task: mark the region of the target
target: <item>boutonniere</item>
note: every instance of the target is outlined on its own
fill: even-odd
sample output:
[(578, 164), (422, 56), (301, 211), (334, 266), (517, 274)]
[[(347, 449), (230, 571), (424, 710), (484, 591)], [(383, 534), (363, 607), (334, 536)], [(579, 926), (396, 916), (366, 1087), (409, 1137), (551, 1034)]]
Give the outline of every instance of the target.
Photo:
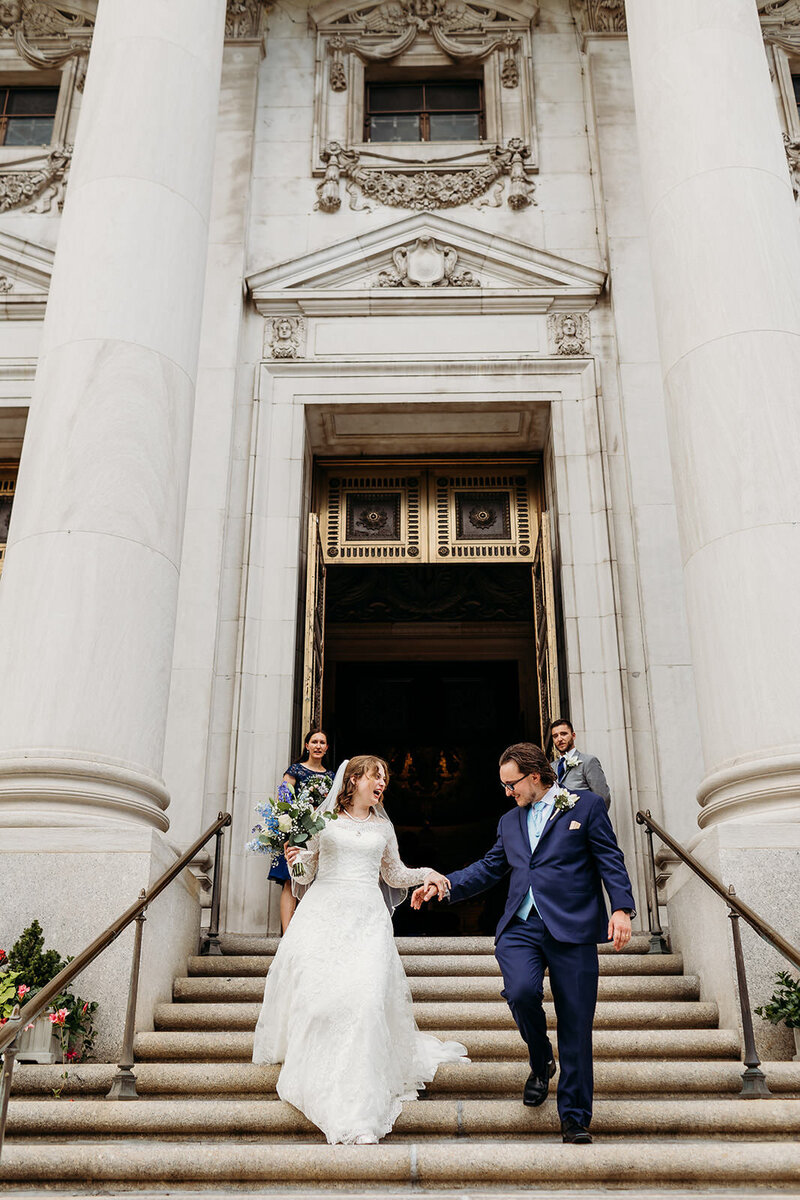
[(566, 769), (573, 769), (579, 766), (582, 761), (577, 754), (572, 754), (564, 758)]
[(560, 789), (556, 794), (554, 800), (554, 810), (550, 820), (558, 813), (572, 809), (578, 802), (579, 796), (564, 789)]

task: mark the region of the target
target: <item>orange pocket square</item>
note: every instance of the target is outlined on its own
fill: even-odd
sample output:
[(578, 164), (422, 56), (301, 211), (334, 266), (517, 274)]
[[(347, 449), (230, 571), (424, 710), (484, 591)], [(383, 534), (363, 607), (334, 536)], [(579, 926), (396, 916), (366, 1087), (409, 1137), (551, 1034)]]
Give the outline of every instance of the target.
[(578, 830), (581, 826), (581, 822), (574, 820), (569, 824), (569, 830)]

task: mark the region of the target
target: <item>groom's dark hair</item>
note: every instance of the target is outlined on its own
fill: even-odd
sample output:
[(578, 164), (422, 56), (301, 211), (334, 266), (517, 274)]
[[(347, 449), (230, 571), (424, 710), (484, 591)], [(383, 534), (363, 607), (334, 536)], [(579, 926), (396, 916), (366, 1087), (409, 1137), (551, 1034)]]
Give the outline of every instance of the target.
[(551, 785), (556, 782), (556, 776), (547, 758), (541, 749), (533, 743), (521, 742), (509, 746), (502, 754), (499, 761), (500, 766), (513, 761), (523, 774), (538, 774), (543, 784)]

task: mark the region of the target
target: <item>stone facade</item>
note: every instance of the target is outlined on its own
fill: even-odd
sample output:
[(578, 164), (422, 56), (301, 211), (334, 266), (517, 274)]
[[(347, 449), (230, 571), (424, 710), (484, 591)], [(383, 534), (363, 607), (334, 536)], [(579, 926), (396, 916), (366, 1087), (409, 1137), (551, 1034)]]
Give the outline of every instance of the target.
[[(278, 901), (259, 860), (243, 852), (254, 804), (271, 793), (296, 749), (301, 664), (298, 653), (315, 457), (541, 454), (557, 561), (566, 686), (579, 741), (601, 757), (614, 792), (614, 820), (644, 907), (643, 846), (634, 813), (647, 808), (793, 941), (800, 941), (800, 907), (791, 893), (782, 905), (763, 878), (789, 878), (800, 847), (800, 766), (792, 599), (799, 502), (793, 460), (800, 438), (792, 392), (798, 329), (797, 113), (791, 79), (800, 42), (792, 7), (741, 0), (714, 0), (703, 38), (695, 37), (697, 0), (673, 0), (658, 17), (646, 6), (585, 0), (508, 0), (492, 5), (404, 0), (397, 4), (221, 2), (139, 0), (87, 0), (50, 10), (48, 30), (0, 21), (0, 75), (47, 80), (60, 90), (51, 146), (0, 149), (0, 461), (23, 459), (0, 591), (0, 854), (21, 855), (36, 903), (2, 908), (0, 944), (31, 914), (78, 941), (82, 922), (61, 921), (49, 879), (61, 839), (87, 836), (98, 892), (83, 933), (116, 914), (114, 834), (131, 849), (133, 892), (174, 846), (187, 847), (223, 808), (234, 814), (227, 842), (223, 923), (230, 932), (276, 931)], [(382, 66), (444, 81), (463, 76), (466, 62), (483, 83), (485, 136), (474, 143), (364, 142), (364, 88)], [(676, 872), (668, 882), (669, 919), (708, 996), (734, 1004), (723, 908)], [(195, 918), (182, 899), (172, 956), (181, 954)], [(759, 958), (755, 1002), (763, 999), (777, 961)]]

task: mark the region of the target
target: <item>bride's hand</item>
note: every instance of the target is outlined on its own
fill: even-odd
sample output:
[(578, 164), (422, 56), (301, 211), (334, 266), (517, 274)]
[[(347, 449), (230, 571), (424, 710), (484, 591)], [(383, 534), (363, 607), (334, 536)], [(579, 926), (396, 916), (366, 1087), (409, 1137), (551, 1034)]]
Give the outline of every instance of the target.
[(293, 866), (300, 853), (300, 848), (296, 846), (290, 846), (285, 843), (284, 854), (287, 862), (289, 866)]

